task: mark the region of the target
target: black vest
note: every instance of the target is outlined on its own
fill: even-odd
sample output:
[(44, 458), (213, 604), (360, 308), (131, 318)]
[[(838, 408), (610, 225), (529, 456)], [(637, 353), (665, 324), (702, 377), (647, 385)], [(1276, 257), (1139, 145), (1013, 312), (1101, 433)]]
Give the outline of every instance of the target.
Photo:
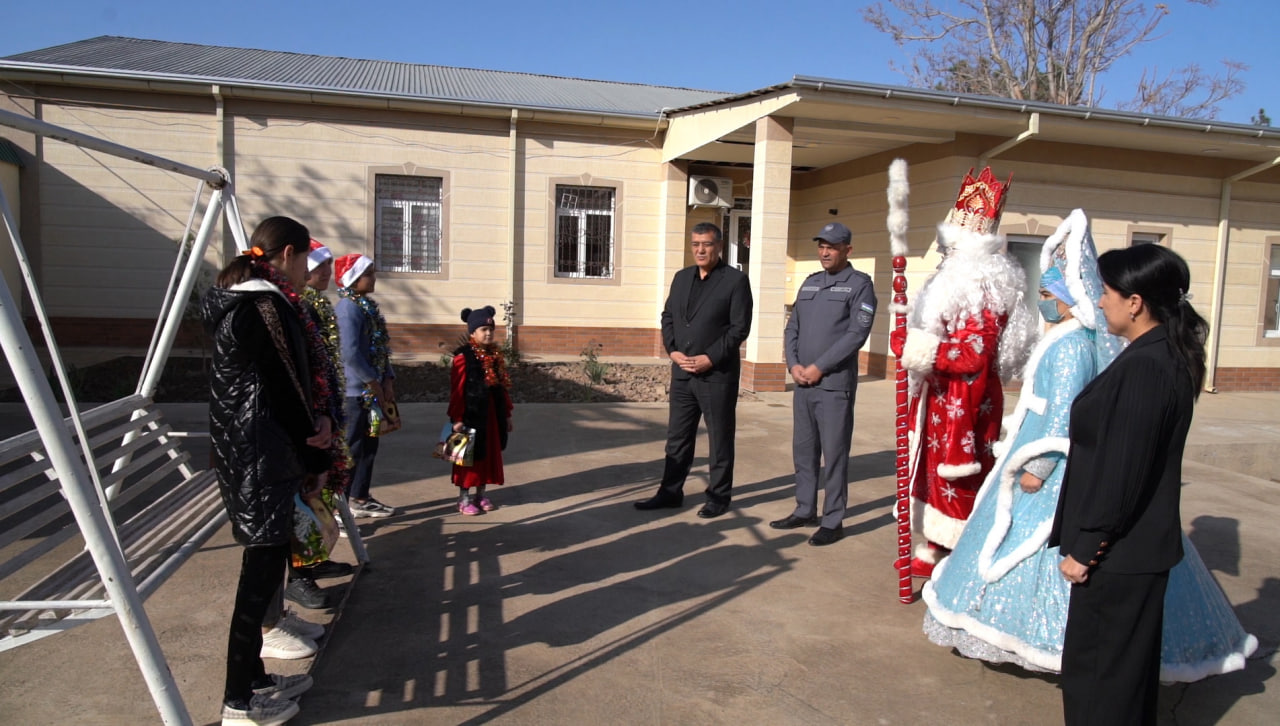
[(507, 429), (508, 412), (503, 397), (502, 385), (487, 386), (482, 363), (470, 345), (463, 345), (454, 352), (463, 355), (465, 362), (464, 403), (463, 424), (476, 431), (475, 458), (481, 461), (487, 454), (487, 424), (490, 406), (496, 414), (501, 451), (506, 449), (509, 435)]

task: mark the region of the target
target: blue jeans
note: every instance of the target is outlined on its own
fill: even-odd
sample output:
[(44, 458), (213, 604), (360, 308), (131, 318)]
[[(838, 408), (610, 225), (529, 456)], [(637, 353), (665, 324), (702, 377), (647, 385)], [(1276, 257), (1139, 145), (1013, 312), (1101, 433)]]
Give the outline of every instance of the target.
[(370, 498), (370, 490), (374, 461), (379, 445), (379, 438), (368, 436), (369, 424), (369, 412), (364, 407), (361, 397), (345, 397), (344, 408), (346, 423), (346, 438), (352, 460), (352, 477), (348, 495), (351, 500), (365, 500)]

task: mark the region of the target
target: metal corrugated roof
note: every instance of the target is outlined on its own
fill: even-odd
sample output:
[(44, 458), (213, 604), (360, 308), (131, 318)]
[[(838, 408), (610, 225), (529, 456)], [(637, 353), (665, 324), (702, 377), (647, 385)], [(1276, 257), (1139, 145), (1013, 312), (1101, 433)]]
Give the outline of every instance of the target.
[(314, 91), (368, 94), (391, 97), (621, 115), (652, 117), (665, 110), (701, 104), (728, 95), (721, 92), (507, 72), (191, 44), (101, 35), (91, 39), (0, 58), (0, 67), (89, 71), (124, 77), (160, 78), (224, 84), (246, 84)]

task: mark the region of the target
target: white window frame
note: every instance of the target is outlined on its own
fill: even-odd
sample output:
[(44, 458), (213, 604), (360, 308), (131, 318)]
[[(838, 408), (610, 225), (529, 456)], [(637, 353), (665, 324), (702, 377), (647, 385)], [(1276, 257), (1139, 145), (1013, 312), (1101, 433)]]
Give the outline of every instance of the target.
[[(442, 177), (393, 174), (375, 174), (375, 209), (373, 250), (375, 262), (379, 271), (427, 274), (440, 274), (443, 270), (443, 228), (444, 222), (443, 193), (444, 181)], [(399, 210), (401, 217), (401, 228), (398, 232), (401, 239), (402, 258), (407, 263), (398, 265), (392, 264), (383, 253), (384, 249), (383, 235), (389, 233), (383, 221), (383, 212), (386, 208)], [(425, 212), (428, 224), (434, 226), (421, 243), (423, 262), (418, 266), (414, 261), (415, 234), (414, 223), (416, 214)], [(429, 191), (417, 198), (402, 195), (394, 196), (383, 185), (397, 182), (403, 184), (407, 182), (421, 189), (435, 183), (434, 200)]]
[[(553, 233), (553, 273), (555, 278), (606, 280), (614, 279), (615, 275), (617, 247), (617, 189), (613, 187), (560, 184), (556, 184), (554, 204), (555, 214)], [(609, 221), (609, 238), (607, 244), (607, 262), (600, 274), (589, 274), (588, 269), (588, 252), (591, 246), (589, 221), (593, 217), (607, 217)], [(576, 253), (576, 264), (569, 270), (562, 269), (565, 265), (561, 258), (562, 243), (561, 234), (561, 223), (562, 219), (575, 219), (577, 228)], [(589, 208), (566, 202), (577, 197), (570, 197), (575, 190), (591, 195), (597, 195), (603, 192), (608, 192), (608, 208), (596, 207)]]
[[(1272, 281), (1280, 280), (1280, 238), (1268, 238), (1264, 246), (1267, 256), (1264, 260), (1264, 272), (1262, 284), (1262, 315), (1260, 323), (1261, 337), (1268, 345), (1280, 344), (1280, 292), (1271, 298)], [(1268, 317), (1272, 318), (1275, 327), (1267, 328)]]

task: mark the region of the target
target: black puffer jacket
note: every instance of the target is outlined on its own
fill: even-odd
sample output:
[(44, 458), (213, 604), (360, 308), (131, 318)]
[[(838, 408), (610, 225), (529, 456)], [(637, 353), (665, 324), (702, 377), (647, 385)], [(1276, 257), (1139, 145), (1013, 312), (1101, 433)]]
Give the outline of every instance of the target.
[(310, 379), (305, 332), (295, 310), (273, 284), (254, 279), (229, 289), (213, 288), (204, 296), (201, 313), (214, 346), (210, 378), (210, 418), (212, 446), (219, 485), (236, 540), (246, 546), (277, 545), (289, 543), (294, 498), (308, 475), (325, 471), (330, 461), (327, 452), (307, 446), (304, 441), (315, 432), (310, 403)]

